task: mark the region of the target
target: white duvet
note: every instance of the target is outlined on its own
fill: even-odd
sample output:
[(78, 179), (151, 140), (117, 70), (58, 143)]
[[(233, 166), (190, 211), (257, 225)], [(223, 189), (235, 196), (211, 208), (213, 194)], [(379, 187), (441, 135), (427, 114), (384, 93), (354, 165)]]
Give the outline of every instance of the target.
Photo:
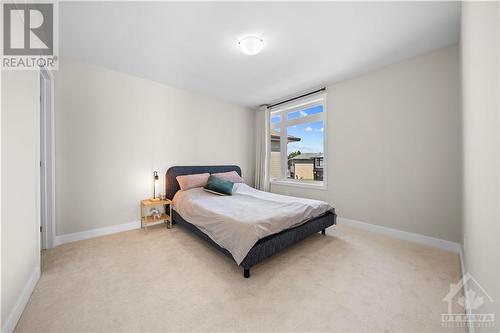
[(230, 252), (239, 265), (253, 246), (258, 240), (286, 229), (302, 224), (315, 217), (322, 215), (331, 208), (326, 202), (274, 194), (257, 190), (243, 183), (234, 183), (233, 196), (221, 196), (207, 192), (200, 188), (196, 188), (185, 191), (178, 191), (173, 199), (174, 209), (181, 215), (183, 219), (196, 226), (218, 244)]

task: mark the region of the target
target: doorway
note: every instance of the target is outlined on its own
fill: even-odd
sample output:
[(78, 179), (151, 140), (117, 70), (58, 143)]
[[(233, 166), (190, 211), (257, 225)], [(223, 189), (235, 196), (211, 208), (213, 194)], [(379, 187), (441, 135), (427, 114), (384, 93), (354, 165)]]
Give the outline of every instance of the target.
[(54, 216), (55, 210), (55, 183), (54, 136), (54, 120), (53, 89), (54, 87), (52, 74), (44, 69), (40, 69), (40, 74), (40, 234), (40, 242), (41, 250), (53, 247), (54, 243), (55, 227), (55, 220)]

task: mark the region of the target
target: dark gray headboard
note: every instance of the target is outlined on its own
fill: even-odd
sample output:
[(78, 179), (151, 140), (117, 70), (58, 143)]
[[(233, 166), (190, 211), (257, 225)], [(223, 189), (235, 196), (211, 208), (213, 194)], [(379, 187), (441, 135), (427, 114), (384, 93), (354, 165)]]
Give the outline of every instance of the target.
[(218, 173), (223, 172), (236, 171), (241, 177), (241, 170), (239, 166), (233, 165), (220, 165), (218, 166), (175, 166), (168, 169), (166, 173), (165, 182), (165, 192), (167, 198), (172, 199), (176, 193), (180, 188), (176, 179), (177, 176), (184, 175), (204, 173)]

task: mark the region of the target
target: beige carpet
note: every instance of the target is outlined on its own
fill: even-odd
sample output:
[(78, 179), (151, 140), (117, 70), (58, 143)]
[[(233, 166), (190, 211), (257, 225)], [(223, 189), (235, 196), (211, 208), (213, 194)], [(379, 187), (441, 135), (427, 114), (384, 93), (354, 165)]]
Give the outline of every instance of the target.
[(342, 226), (328, 229), (326, 237), (318, 234), (252, 268), (252, 278), (244, 280), (241, 268), (188, 232), (178, 227), (169, 230), (157, 225), (147, 234), (138, 230), (67, 244), (48, 251), (44, 255), (42, 276), (17, 327), (16, 332), (68, 332), (111, 331), (115, 332), (180, 331), (268, 331), (280, 332), (301, 331), (313, 332), (340, 331), (443, 331), (440, 315), (448, 309), (442, 299), (448, 292), (450, 283), (456, 283), (460, 279), (459, 257), (455, 254)]

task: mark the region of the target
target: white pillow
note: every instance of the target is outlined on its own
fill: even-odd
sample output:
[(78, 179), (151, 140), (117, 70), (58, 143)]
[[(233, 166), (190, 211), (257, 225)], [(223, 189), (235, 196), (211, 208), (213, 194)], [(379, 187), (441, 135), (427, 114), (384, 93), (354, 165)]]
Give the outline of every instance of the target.
[(177, 176), (176, 179), (177, 180), (181, 190), (188, 190), (192, 188), (200, 187), (204, 187), (207, 183), (208, 179), (210, 175), (209, 173), (203, 173), (201, 174), (193, 174), (189, 175)]

